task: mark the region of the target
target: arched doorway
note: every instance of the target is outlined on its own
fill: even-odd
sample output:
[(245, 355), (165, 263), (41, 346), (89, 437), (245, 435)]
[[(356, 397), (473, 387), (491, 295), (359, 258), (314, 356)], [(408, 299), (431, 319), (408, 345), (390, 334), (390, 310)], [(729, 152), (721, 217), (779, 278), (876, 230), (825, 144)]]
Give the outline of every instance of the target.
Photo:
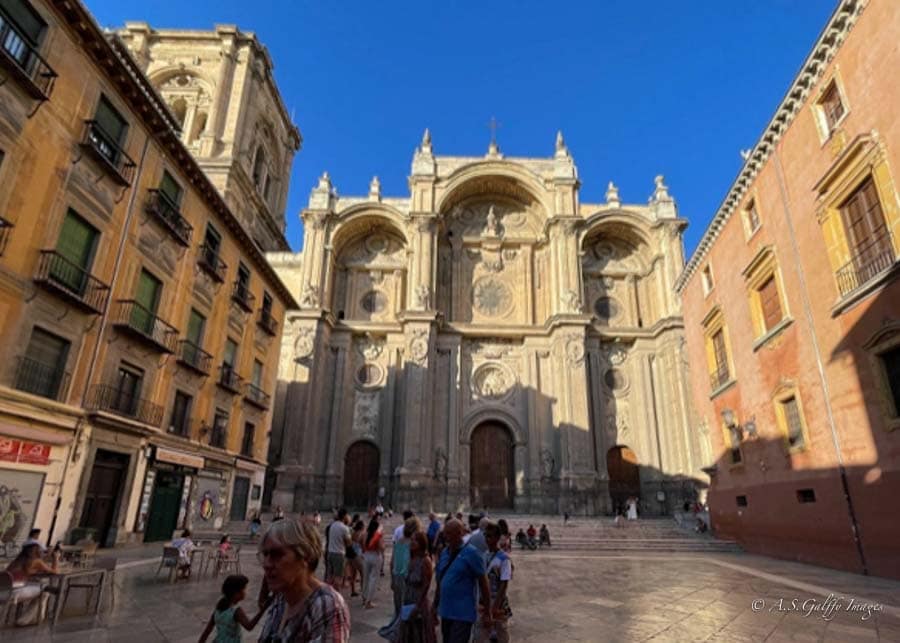
[(470, 473), (470, 490), (472, 507), (487, 507), (491, 509), (504, 508), (513, 508), (514, 492), (514, 471), (513, 440), (509, 430), (504, 425), (494, 422), (480, 424), (473, 432), (471, 440)]
[(614, 510), (618, 510), (625, 507), (625, 503), (629, 497), (640, 498), (640, 481), (638, 460), (633, 451), (626, 446), (615, 446), (607, 452), (607, 468), (609, 475), (609, 490)]
[(343, 490), (343, 505), (350, 508), (366, 509), (375, 502), (378, 485), (379, 455), (378, 448), (370, 442), (358, 441), (351, 445), (346, 452), (345, 460)]

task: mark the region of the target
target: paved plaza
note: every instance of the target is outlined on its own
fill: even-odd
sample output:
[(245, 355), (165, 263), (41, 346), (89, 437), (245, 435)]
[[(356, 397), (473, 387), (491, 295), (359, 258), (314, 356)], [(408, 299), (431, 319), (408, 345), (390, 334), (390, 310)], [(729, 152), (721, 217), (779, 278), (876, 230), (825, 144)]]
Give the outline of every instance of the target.
[[(900, 582), (865, 577), (740, 553), (628, 553), (577, 551), (562, 548), (529, 552), (514, 551), (515, 570), (510, 594), (514, 617), (510, 631), (514, 641), (852, 641), (900, 641)], [(69, 599), (71, 607), (52, 632), (49, 627), (6, 629), (0, 637), (5, 641), (59, 641), (99, 643), (103, 641), (196, 641), (217, 599), (221, 579), (206, 578), (169, 584), (162, 575), (155, 577), (154, 550), (148, 547), (127, 552), (129, 559), (118, 572), (115, 606), (104, 610), (98, 618), (74, 615), (78, 596)], [(388, 577), (381, 579), (375, 610), (363, 610), (358, 599), (352, 599), (353, 642), (380, 641), (376, 628), (388, 622), (392, 605)], [(243, 552), (243, 571), (251, 580), (251, 593), (260, 585), (261, 571), (251, 550)], [(851, 605), (866, 603), (879, 605), (869, 614), (852, 611)], [(249, 599), (242, 605), (253, 615), (253, 604)], [(244, 637), (254, 642), (258, 631)]]

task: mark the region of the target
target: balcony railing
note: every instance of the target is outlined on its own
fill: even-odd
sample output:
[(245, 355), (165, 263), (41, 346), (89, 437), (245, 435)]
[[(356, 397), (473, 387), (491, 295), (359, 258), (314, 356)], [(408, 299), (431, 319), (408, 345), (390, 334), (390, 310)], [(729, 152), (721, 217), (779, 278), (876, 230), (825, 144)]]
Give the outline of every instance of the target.
[(145, 207), (145, 211), (156, 218), (170, 233), (177, 242), (186, 247), (190, 246), (193, 228), (184, 218), (181, 214), (178, 205), (171, 200), (166, 194), (156, 189), (150, 189), (148, 199)]
[(873, 236), (857, 249), (856, 255), (836, 272), (836, 276), (840, 294), (844, 296), (863, 285), (893, 265), (898, 257), (894, 249), (892, 236), (886, 227), (881, 227)]
[(722, 368), (710, 374), (710, 381), (711, 389), (715, 391), (729, 381), (730, 375), (727, 368)]
[(91, 411), (104, 411), (127, 417), (142, 423), (158, 427), (161, 425), (163, 417), (163, 407), (152, 402), (129, 393), (116, 387), (107, 385), (94, 385), (89, 392), (86, 408)]
[(247, 312), (252, 312), (253, 308), (253, 303), (255, 300), (255, 296), (250, 292), (247, 284), (239, 280), (234, 282), (232, 293), (232, 300)]
[(2, 256), (5, 250), (11, 230), (14, 226), (11, 222), (0, 216), (0, 256)]
[(57, 75), (26, 37), (17, 30), (14, 23), (6, 12), (0, 7), (0, 61), (20, 82), (25, 91), (34, 99), (45, 100), (49, 98)]
[(248, 402), (262, 409), (268, 409), (270, 402), (270, 395), (266, 393), (260, 388), (252, 383), (248, 383), (244, 392), (244, 399)]
[(178, 335), (177, 329), (160, 318), (153, 312), (134, 300), (117, 300), (113, 318), (113, 324), (129, 334), (161, 352), (170, 353), (175, 352)]
[(199, 249), (198, 264), (212, 278), (219, 283), (224, 282), (227, 266), (218, 256), (218, 252), (206, 244), (202, 244)]
[(208, 375), (211, 369), (212, 355), (190, 340), (182, 340), (178, 342), (177, 361), (182, 364), (204, 375)]
[(260, 309), (258, 316), (257, 323), (260, 328), (269, 335), (274, 336), (277, 334), (278, 323), (267, 309)]
[(69, 379), (69, 374), (65, 372), (62, 364), (49, 365), (22, 355), (18, 360), (18, 364), (16, 369), (15, 388), (22, 391), (54, 400), (62, 400), (68, 387)]
[(233, 367), (225, 363), (223, 363), (220, 368), (219, 378), (217, 383), (223, 388), (236, 394), (240, 394), (243, 383), (243, 379), (236, 372)]
[(85, 134), (81, 147), (85, 150), (106, 169), (112, 178), (118, 183), (124, 186), (129, 186), (132, 182), (136, 166), (133, 160), (128, 156), (115, 139), (104, 130), (96, 120), (87, 120)]
[(90, 312), (101, 314), (105, 308), (109, 293), (109, 287), (105, 284), (92, 276), (81, 267), (65, 258), (55, 250), (42, 250), (37, 271), (34, 282), (65, 298), (74, 304)]

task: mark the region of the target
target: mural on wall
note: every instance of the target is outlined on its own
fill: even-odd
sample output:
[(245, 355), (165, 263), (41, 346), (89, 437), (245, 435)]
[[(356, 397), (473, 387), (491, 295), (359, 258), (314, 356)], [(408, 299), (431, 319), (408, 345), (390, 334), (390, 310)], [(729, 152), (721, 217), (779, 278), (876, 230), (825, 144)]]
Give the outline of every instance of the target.
[(45, 475), (41, 473), (0, 469), (0, 528), (0, 543), (5, 543), (21, 542), (26, 539), (29, 531), (32, 527)]
[[(192, 513), (193, 521), (192, 527), (198, 529), (206, 529), (210, 527), (218, 530), (223, 524), (228, 495), (225, 477), (217, 472), (204, 472), (196, 477), (196, 494), (194, 498)], [(190, 485), (185, 485), (186, 489)]]

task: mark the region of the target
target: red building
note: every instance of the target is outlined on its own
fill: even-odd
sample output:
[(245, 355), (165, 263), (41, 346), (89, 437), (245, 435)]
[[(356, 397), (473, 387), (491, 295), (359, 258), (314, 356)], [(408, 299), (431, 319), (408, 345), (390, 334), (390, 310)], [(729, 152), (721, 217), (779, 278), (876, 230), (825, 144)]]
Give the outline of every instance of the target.
[(700, 431), (707, 431), (713, 454), (709, 503), (716, 533), (738, 540), (750, 551), (876, 575), (900, 577), (900, 524), (893, 505), (900, 494), (900, 208), (895, 173), (900, 166), (900, 85), (895, 74), (900, 65), (900, 3), (890, 0), (841, 0), (723, 201), (676, 285), (683, 299), (694, 406)]

